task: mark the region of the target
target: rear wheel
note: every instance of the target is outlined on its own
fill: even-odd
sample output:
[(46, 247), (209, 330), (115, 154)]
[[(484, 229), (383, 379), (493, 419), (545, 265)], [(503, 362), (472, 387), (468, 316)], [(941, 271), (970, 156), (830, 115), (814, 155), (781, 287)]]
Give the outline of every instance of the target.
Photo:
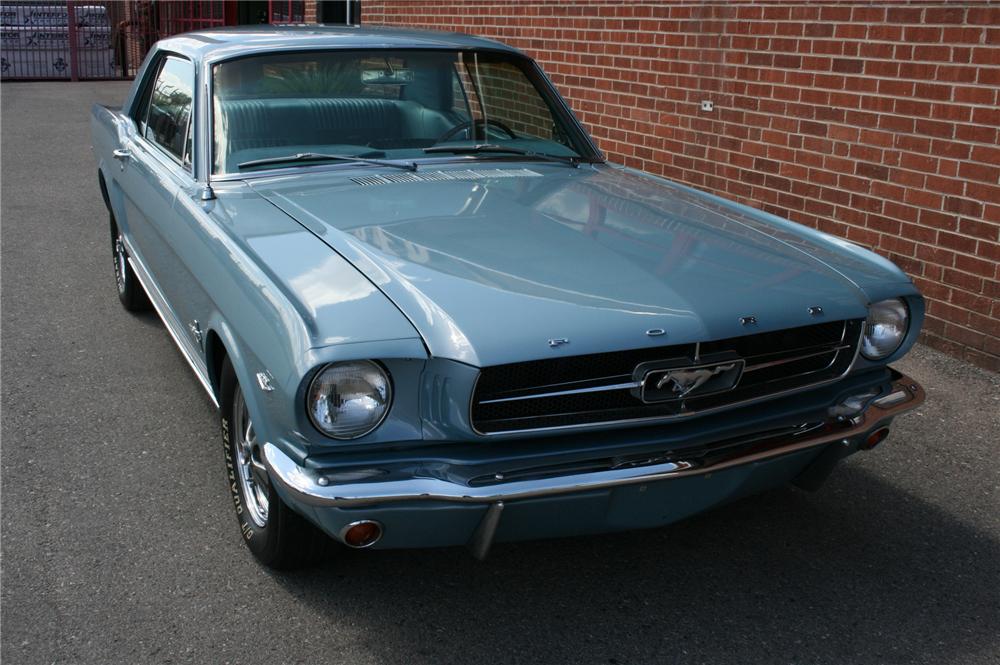
[(229, 487), (241, 533), (246, 544), (258, 561), (271, 568), (289, 569), (311, 564), (322, 558), (331, 549), (332, 541), (283, 502), (271, 482), (262, 459), (262, 441), (258, 440), (252, 417), (230, 362), (227, 357), (223, 363), (220, 386), (221, 398), (220, 405), (222, 437)]
[(110, 231), (112, 255), (114, 266), (114, 270), (119, 300), (126, 310), (135, 312), (148, 310), (151, 306), (148, 297), (128, 261), (128, 256), (124, 241), (113, 214), (110, 214)]

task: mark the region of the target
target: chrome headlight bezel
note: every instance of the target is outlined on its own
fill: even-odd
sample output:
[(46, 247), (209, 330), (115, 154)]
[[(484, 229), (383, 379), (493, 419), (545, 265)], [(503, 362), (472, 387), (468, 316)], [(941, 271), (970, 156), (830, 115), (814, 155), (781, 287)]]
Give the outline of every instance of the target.
[(891, 356), (901, 348), (909, 333), (911, 318), (909, 307), (904, 298), (891, 298), (870, 304), (861, 341), (861, 356), (872, 361), (881, 361)]
[[(338, 441), (356, 440), (370, 434), (380, 427), (387, 417), (392, 407), (394, 392), (391, 375), (384, 366), (373, 360), (334, 361), (320, 367), (311, 380), (305, 394), (305, 407), (308, 419), (316, 430), (325, 436)], [(326, 427), (322, 418), (318, 415), (322, 410), (322, 402), (326, 400), (328, 409), (331, 392), (337, 387), (337, 381), (331, 379), (331, 375), (352, 370), (359, 373), (369, 373), (369, 377), (377, 377), (376, 382), (381, 381), (379, 387), (371, 383), (373, 389), (368, 395), (377, 395), (377, 400), (381, 405), (374, 417), (360, 421), (359, 426), (342, 428)], [(364, 393), (354, 392), (355, 396)]]

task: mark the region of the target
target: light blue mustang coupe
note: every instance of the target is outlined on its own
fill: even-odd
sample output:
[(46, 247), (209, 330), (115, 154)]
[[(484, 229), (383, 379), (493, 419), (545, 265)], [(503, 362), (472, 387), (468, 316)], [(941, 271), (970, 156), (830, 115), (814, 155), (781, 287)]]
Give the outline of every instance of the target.
[(263, 564), (283, 568), (311, 560), (335, 540), (355, 549), (467, 545), (482, 558), (493, 543), (661, 526), (754, 492), (791, 482), (810, 490), (819, 486), (841, 458), (881, 443), (893, 418), (924, 400), (921, 386), (887, 366), (913, 346), (924, 315), (923, 299), (905, 275), (889, 262), (856, 245), (664, 179), (607, 162), (538, 66), (524, 54), (491, 40), (439, 33), (301, 27), (195, 32), (161, 41), (153, 48), (122, 108), (94, 107), (92, 126), (100, 189), (110, 213), (111, 244), (119, 297), (128, 311), (153, 306), (220, 413), (228, 483), (243, 539)]

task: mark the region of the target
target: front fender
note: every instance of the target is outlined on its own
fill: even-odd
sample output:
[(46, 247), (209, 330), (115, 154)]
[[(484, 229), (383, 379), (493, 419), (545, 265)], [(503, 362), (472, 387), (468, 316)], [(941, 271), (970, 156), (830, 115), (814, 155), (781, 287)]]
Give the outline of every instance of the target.
[[(292, 458), (304, 458), (310, 449), (344, 445), (317, 432), (305, 416), (305, 388), (314, 372), (327, 363), (341, 360), (378, 359), (389, 367), (394, 380), (405, 389), (398, 392), (390, 417), (376, 432), (352, 443), (420, 439), (420, 425), (417, 401), (420, 372), (427, 354), (419, 334), (380, 290), (343, 258), (292, 219), (238, 183), (218, 183), (216, 201), (203, 205), (182, 194), (176, 205), (195, 231), (183, 230), (188, 240), (184, 254), (186, 267), (204, 289), (211, 311), (199, 316), (207, 335), (217, 335), (229, 356), (244, 392), (259, 436), (282, 446)], [(265, 375), (271, 390), (262, 390), (257, 375)]]
[(113, 151), (123, 143), (123, 137), (127, 136), (129, 128), (122, 123), (132, 122), (117, 109), (104, 105), (95, 104), (92, 108), (91, 122), (92, 145), (99, 176), (99, 181), (103, 181), (102, 194), (106, 206), (118, 224), (127, 234), (128, 220), (125, 214), (124, 195), (117, 176), (122, 170), (121, 166), (112, 156)]

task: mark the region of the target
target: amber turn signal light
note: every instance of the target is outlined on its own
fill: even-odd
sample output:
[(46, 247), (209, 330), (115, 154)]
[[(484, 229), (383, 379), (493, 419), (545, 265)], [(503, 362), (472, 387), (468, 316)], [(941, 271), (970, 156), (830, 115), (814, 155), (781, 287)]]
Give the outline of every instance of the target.
[(871, 450), (887, 438), (889, 434), (889, 427), (883, 427), (869, 434), (862, 446), (862, 449), (867, 450)]
[(346, 526), (342, 532), (342, 538), (344, 543), (348, 546), (354, 548), (365, 548), (375, 544), (381, 538), (383, 530), (380, 523), (372, 520), (361, 520), (363, 521), (354, 522)]

